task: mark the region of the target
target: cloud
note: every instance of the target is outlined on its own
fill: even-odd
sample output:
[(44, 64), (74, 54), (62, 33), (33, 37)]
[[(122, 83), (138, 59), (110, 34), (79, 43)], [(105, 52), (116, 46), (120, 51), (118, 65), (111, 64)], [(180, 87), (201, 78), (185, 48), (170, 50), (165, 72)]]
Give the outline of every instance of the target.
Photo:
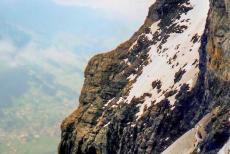
[[(37, 41), (36, 35), (31, 35), (31, 39), (23, 46), (18, 46), (13, 39), (7, 39), (4, 36), (0, 41), (0, 67), (6, 67), (6, 69), (14, 69), (18, 70), (21, 68), (25, 68), (27, 72), (33, 73), (31, 74), (37, 77), (42, 76), (42, 81), (46, 82), (46, 76), (43, 76), (41, 72), (43, 72), (54, 77), (54, 82), (58, 85), (73, 90), (71, 91), (79, 92), (82, 84), (83, 76), (83, 70), (87, 62), (88, 58), (89, 58), (87, 54), (85, 56), (79, 55), (76, 52), (73, 44), (74, 40), (75, 40), (73, 36), (73, 42), (66, 44), (62, 39), (67, 40), (67, 38), (63, 38), (66, 36), (58, 36), (63, 39), (56, 38), (48, 44), (50, 45), (45, 45)], [(68, 37), (69, 40), (72, 37)]]
[(109, 14), (104, 14), (110, 16), (122, 18), (131, 19), (131, 20), (136, 19), (140, 20), (147, 15), (148, 9), (150, 5), (154, 3), (155, 0), (54, 0), (57, 4), (67, 6), (73, 6), (88, 7), (88, 8), (100, 10), (100, 11), (108, 13)]

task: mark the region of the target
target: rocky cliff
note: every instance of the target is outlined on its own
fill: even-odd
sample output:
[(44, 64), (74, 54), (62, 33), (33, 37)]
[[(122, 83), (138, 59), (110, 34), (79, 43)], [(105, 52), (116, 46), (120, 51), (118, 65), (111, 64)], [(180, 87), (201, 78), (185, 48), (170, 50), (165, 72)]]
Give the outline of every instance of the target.
[(230, 0), (156, 0), (150, 8), (144, 24), (129, 40), (110, 52), (94, 56), (89, 62), (85, 72), (85, 80), (80, 99), (80, 104), (77, 110), (64, 120), (61, 127), (62, 131), (61, 140), (59, 147), (59, 154), (156, 154), (160, 153), (171, 154), (181, 153), (186, 154), (195, 153), (208, 154), (225, 153), (229, 152), (230, 119)]

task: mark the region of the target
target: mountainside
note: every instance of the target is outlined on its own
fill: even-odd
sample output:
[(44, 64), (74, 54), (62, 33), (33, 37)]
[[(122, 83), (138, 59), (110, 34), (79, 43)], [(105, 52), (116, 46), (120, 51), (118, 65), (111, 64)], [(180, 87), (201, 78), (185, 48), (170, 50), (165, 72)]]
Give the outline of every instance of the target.
[(167, 154), (188, 154), (195, 153), (208, 154), (229, 153), (230, 117), (230, 0), (156, 0), (150, 8), (144, 24), (129, 40), (110, 52), (94, 56), (90, 61), (85, 71), (85, 80), (80, 99), (80, 104), (77, 110), (64, 120), (61, 127), (62, 135), (59, 151), (60, 154), (154, 154), (162, 153)]

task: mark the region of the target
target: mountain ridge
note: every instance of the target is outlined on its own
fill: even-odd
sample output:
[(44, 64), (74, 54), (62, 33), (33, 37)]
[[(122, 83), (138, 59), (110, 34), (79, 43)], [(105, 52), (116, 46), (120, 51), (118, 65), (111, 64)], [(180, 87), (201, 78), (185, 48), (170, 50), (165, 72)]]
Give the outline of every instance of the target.
[[(93, 57), (89, 62), (85, 72), (85, 81), (81, 93), (80, 100), (80, 104), (77, 110), (64, 120), (61, 127), (62, 131), (62, 138), (59, 147), (59, 154), (87, 153), (91, 154), (124, 153), (144, 153), (148, 154), (157, 153), (177, 153), (170, 150), (171, 146), (175, 145), (190, 130), (194, 130), (194, 142), (191, 137), (187, 139), (191, 144), (186, 150), (186, 145), (177, 150), (186, 153), (216, 153), (228, 142), (230, 131), (229, 133), (230, 94), (229, 90), (230, 84), (230, 71), (229, 62), (230, 38), (229, 15), (230, 9), (228, 0), (205, 0), (201, 2), (197, 0), (156, 0), (149, 10), (149, 13), (143, 26), (127, 41), (111, 52), (100, 54)], [(199, 121), (210, 115), (206, 123), (201, 127)]]

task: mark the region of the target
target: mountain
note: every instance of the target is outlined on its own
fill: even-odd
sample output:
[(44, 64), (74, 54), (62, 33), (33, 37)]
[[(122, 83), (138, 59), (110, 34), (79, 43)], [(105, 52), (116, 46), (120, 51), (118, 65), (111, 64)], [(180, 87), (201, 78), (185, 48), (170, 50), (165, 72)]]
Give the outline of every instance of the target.
[(59, 154), (156, 154), (160, 153), (167, 154), (188, 154), (197, 153), (204, 154), (229, 153), (230, 120), (230, 40), (230, 0), (156, 0), (150, 8), (145, 22), (137, 32), (127, 41), (112, 51), (94, 56), (89, 62), (85, 72), (85, 82), (81, 92), (79, 108), (64, 120), (61, 126), (62, 133), (59, 148)]

